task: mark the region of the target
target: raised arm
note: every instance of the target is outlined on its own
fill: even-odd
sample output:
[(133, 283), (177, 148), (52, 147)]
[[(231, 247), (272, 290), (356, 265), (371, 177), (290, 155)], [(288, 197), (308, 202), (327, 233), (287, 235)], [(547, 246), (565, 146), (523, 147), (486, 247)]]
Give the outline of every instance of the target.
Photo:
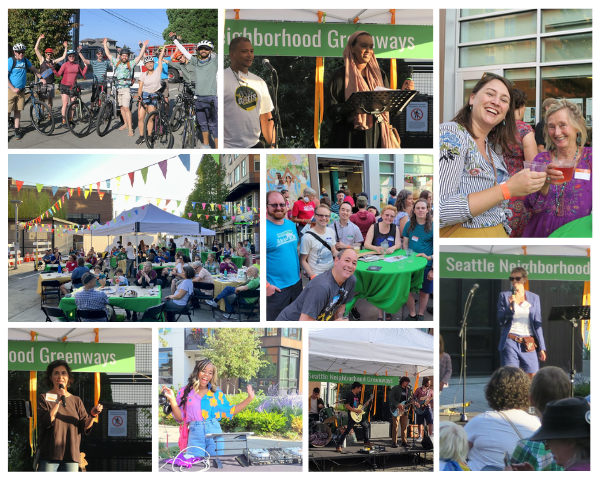
[(193, 57), (192, 56), (180, 43), (177, 39), (177, 35), (173, 32), (169, 32), (169, 36), (180, 52), (189, 60)]
[(247, 389), (248, 397), (240, 403), (234, 406), (234, 410), (233, 414), (235, 415), (241, 411), (254, 399), (255, 395), (254, 390), (253, 392), (253, 387), (249, 384), (248, 386), (247, 384)]
[(104, 38), (103, 40), (103, 44), (104, 50), (106, 55), (109, 60), (112, 60), (112, 55), (109, 50), (107, 42), (107, 38)]
[(148, 46), (149, 40), (145, 40), (142, 45), (140, 52), (140, 53), (137, 58), (136, 56), (135, 63), (135, 65), (137, 65), (144, 55), (147, 44)]
[[(67, 55), (68, 47), (68, 42), (66, 41), (63, 42), (63, 47), (64, 47), (62, 56), (57, 58), (53, 60), (54, 63), (58, 63), (64, 61)], [(78, 48), (81, 49), (81, 46)]]
[(81, 54), (82, 46), (80, 46), (77, 48), (77, 52), (80, 58), (85, 65), (88, 66), (90, 65), (90, 61), (87, 59)]
[(42, 39), (45, 38), (44, 34), (41, 34), (38, 38), (35, 45), (34, 50), (37, 57), (41, 64), (44, 60), (43, 56), (39, 49), (39, 45)]
[(162, 70), (163, 58), (166, 51), (166, 45), (163, 45), (161, 48), (160, 53), (158, 59), (158, 63), (157, 70), (162, 73)]

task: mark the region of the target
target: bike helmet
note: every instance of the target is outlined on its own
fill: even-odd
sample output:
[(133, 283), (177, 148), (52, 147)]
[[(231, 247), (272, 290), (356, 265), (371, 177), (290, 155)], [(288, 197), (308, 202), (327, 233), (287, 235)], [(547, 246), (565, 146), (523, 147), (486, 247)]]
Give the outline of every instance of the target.
[(53, 49), (52, 48), (48, 48), (43, 52), (48, 53), (53, 53)]
[(177, 61), (184, 55), (179, 51), (176, 51), (172, 57), (172, 60)]
[(154, 57), (150, 55), (143, 57), (143, 63), (145, 64), (149, 62), (150, 62), (154, 63)]
[(21, 43), (18, 43), (13, 46), (13, 51), (24, 51), (26, 50), (26, 46), (25, 45)]
[(71, 55), (75, 55), (76, 57), (77, 53), (73, 50), (69, 50), (68, 52), (67, 50), (67, 57)]
[(129, 49), (125, 48), (120, 51), (119, 55), (127, 54), (128, 56), (131, 53)]
[(213, 43), (209, 40), (204, 40), (200, 42), (197, 45), (196, 49), (198, 49), (203, 46), (207, 47), (211, 50), (215, 49)]

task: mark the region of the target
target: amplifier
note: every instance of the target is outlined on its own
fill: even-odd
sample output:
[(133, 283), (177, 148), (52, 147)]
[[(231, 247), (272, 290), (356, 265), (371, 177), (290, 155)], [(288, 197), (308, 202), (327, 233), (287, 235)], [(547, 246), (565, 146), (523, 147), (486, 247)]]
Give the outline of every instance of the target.
[(256, 449), (246, 449), (245, 454), (248, 464), (253, 465), (285, 464), (302, 464), (302, 448), (296, 447), (291, 448), (278, 448)]
[(372, 421), (369, 426), (369, 439), (386, 439), (390, 438), (391, 434), (391, 426), (389, 422), (385, 421)]
[(268, 465), (274, 463), (273, 459), (268, 449), (246, 449), (245, 454), (249, 464), (252, 465)]

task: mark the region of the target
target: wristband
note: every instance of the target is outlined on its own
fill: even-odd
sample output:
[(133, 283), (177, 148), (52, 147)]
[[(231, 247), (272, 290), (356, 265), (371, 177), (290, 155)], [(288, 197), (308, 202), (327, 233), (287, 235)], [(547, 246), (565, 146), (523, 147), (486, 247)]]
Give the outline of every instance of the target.
[(90, 416), (94, 417), (95, 419), (98, 415), (99, 414), (94, 415), (94, 414), (90, 412)]
[(506, 182), (502, 182), (500, 185), (503, 195), (504, 199), (506, 200), (510, 200), (511, 196), (507, 185)]
[(266, 282), (266, 288), (269, 288), (271, 285), (269, 282)]
[(314, 279), (317, 275), (316, 274), (311, 277), (310, 276), (310, 280)]

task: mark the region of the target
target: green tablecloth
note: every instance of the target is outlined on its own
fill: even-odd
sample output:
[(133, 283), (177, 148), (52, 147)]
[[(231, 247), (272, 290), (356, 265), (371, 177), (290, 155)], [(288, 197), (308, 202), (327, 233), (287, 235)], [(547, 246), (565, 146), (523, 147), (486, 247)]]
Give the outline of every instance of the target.
[(549, 238), (592, 238), (592, 215), (590, 215), (567, 223), (549, 235)]
[[(153, 270), (157, 271), (161, 271), (165, 268), (171, 268), (175, 267), (176, 264), (174, 263), (170, 263), (162, 265), (161, 265), (157, 263), (153, 263)], [(138, 270), (139, 270), (143, 269), (144, 265), (144, 263), (143, 263), (138, 266)]]
[[(245, 259), (245, 257), (236, 256), (232, 256), (232, 261), (238, 268), (238, 269), (242, 267), (244, 263)], [(220, 258), (221, 264), (224, 260), (224, 256), (221, 256)]]
[[(414, 257), (413, 262), (409, 264), (407, 258), (398, 262), (389, 263), (382, 260), (375, 262), (358, 262), (355, 274), (356, 278), (355, 293), (354, 299), (347, 304), (346, 313), (350, 311), (357, 299), (364, 298), (370, 303), (388, 313), (397, 313), (407, 300), (409, 292), (420, 288), (423, 281), (423, 271), (427, 263), (426, 259), (422, 257)], [(405, 250), (398, 250), (392, 254), (386, 255), (386, 257), (405, 255)], [(382, 267), (380, 271), (367, 271), (369, 267), (374, 265)]]
[(117, 268), (118, 264), (117, 260), (115, 256), (111, 256), (110, 260), (110, 264), (112, 268)]
[[(109, 296), (109, 304), (126, 310), (137, 312), (145, 312), (150, 307), (158, 305), (161, 303), (162, 299), (161, 287), (157, 286), (159, 294), (155, 296), (151, 296), (132, 298), (124, 298), (116, 296)], [(60, 302), (59, 306), (67, 316), (67, 318), (75, 318), (77, 309), (75, 299), (76, 290), (71, 297), (63, 297)], [(135, 289), (139, 291), (140, 287), (132, 287)]]
[[(58, 265), (46, 264), (44, 270), (45, 272), (56, 271), (58, 270)], [(89, 262), (84, 265), (90, 269), (92, 268), (92, 266)], [(62, 270), (66, 270), (66, 262), (65, 264), (61, 264), (61, 266)]]
[(205, 263), (207, 261), (208, 257), (209, 254), (212, 253), (214, 256), (214, 252), (202, 252), (201, 251), (200, 255), (202, 263)]
[(189, 248), (180, 247), (175, 250), (177, 251), (175, 252), (180, 251), (185, 255), (189, 257), (190, 256), (190, 252)]

